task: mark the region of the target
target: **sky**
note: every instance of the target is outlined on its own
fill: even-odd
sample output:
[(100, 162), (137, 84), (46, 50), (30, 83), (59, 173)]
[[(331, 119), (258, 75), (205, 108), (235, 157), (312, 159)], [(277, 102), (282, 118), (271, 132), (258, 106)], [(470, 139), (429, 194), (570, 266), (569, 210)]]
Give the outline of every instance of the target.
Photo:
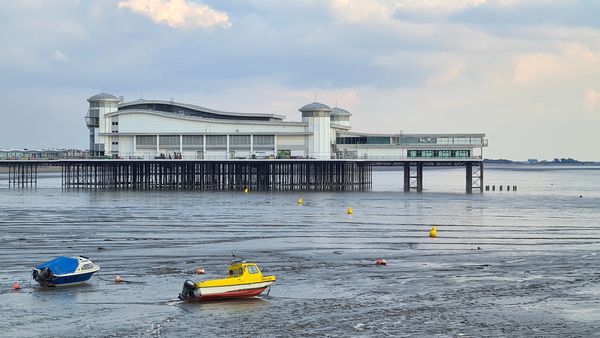
[(139, 98), (173, 100), (228, 111), (275, 113), (300, 121), (298, 108), (315, 100), (351, 111), (354, 131), (381, 133), (485, 132), (489, 141), (484, 157), (516, 159), (570, 157), (582, 160), (600, 160), (600, 19), (600, 1), (554, 0), (110, 0), (22, 0), (0, 2), (0, 148), (87, 147), (88, 133), (83, 120), (88, 108), (87, 97), (103, 91), (132, 100)]

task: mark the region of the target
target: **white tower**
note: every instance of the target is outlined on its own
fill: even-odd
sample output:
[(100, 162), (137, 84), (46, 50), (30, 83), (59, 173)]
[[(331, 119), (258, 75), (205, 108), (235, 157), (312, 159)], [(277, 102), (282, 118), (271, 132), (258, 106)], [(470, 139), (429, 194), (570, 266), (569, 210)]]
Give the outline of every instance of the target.
[(307, 131), (309, 133), (307, 145), (308, 145), (308, 157), (318, 159), (331, 159), (331, 137), (330, 114), (332, 109), (326, 105), (317, 102), (313, 102), (302, 107), (298, 110), (302, 113), (302, 121), (308, 124)]
[(105, 93), (100, 93), (88, 98), (89, 106), (88, 112), (85, 118), (87, 126), (89, 130), (89, 150), (91, 156), (102, 156), (105, 152), (104, 139), (98, 134), (101, 132), (105, 132), (106, 129), (104, 115), (108, 113), (116, 111), (120, 102), (120, 99), (112, 95)]

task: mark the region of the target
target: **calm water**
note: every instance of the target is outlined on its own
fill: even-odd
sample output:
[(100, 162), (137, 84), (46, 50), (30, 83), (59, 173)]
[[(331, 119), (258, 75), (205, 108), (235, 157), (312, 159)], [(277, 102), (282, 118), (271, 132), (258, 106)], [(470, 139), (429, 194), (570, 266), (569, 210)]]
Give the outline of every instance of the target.
[[(374, 191), (362, 193), (154, 192), (61, 191), (58, 177), (44, 177), (36, 190), (8, 189), (5, 178), (0, 180), (0, 337), (152, 336), (528, 336), (600, 336), (600, 167), (565, 170), (486, 168), (486, 184), (519, 185), (519, 191), (464, 195), (464, 170), (425, 170), (425, 193), (402, 193), (402, 172), (374, 172)], [(224, 275), (232, 253), (259, 262), (264, 273), (277, 275), (278, 280), (268, 297), (236, 301), (185, 304), (175, 300), (185, 279), (211, 278)], [(74, 287), (43, 289), (29, 283), (30, 267), (55, 255), (87, 255), (103, 268), (88, 284)], [(18, 292), (10, 291), (10, 285), (17, 280), (27, 287)], [(386, 258), (388, 265), (380, 268), (373, 264), (376, 257)], [(427, 237), (431, 225), (437, 225), (438, 238)], [(200, 278), (191, 272), (200, 266), (208, 272)], [(111, 281), (118, 274), (131, 283), (116, 284)], [(296, 206), (297, 197), (304, 197), (304, 206)], [(350, 205), (355, 214), (345, 214)]]

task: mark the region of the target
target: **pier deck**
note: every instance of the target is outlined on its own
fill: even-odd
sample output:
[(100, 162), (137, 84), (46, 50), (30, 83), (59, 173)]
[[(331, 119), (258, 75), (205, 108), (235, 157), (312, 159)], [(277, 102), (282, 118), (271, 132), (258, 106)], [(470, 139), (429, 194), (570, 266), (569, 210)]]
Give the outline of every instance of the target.
[(40, 166), (61, 166), (62, 187), (68, 189), (129, 189), (138, 190), (161, 189), (220, 190), (242, 190), (247, 187), (252, 190), (358, 191), (369, 190), (372, 186), (372, 168), (376, 166), (396, 167), (403, 172), (404, 191), (423, 191), (423, 170), (425, 166), (465, 167), (466, 180), (465, 185), (467, 194), (476, 191), (483, 192), (483, 160), (475, 158), (407, 158), (403, 159), (344, 159), (326, 160), (304, 159), (255, 159), (207, 160), (156, 159), (152, 160), (125, 159), (29, 160), (0, 161), (0, 167), (9, 167), (9, 187), (27, 187), (37, 185), (37, 173)]

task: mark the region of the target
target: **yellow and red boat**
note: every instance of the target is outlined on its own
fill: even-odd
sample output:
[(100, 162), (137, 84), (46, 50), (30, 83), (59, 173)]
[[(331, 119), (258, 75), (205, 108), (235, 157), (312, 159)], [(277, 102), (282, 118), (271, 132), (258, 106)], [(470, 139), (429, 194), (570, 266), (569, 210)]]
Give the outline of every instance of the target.
[(276, 280), (276, 276), (263, 276), (256, 263), (241, 261), (236, 261), (229, 265), (229, 275), (224, 278), (195, 282), (188, 280), (184, 283), (182, 291), (179, 295), (179, 299), (185, 301), (214, 300), (225, 299), (254, 297), (260, 294), (273, 284)]

